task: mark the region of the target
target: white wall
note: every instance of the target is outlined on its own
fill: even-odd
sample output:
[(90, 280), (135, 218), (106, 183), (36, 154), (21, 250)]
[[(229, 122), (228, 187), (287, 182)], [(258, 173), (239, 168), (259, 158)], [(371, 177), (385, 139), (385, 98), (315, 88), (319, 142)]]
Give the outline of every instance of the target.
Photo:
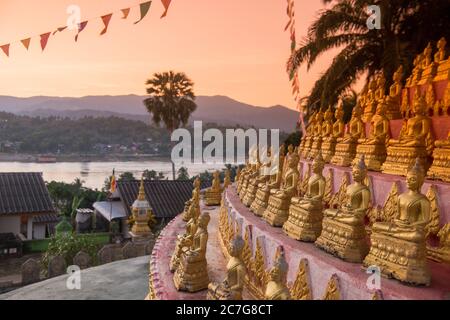
[(11, 233), (18, 234), (20, 233), (20, 229), (21, 223), (20, 216), (16, 215), (18, 216), (0, 216), (0, 233)]
[(46, 224), (42, 224), (42, 223), (39, 224), (33, 223), (33, 239), (43, 239), (45, 238)]

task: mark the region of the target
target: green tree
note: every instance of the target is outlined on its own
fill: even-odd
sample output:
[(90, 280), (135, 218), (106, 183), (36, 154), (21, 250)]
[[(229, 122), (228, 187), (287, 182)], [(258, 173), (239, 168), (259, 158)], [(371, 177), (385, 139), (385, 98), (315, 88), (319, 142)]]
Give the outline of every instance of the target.
[(188, 171), (186, 167), (182, 167), (178, 169), (177, 174), (177, 180), (189, 180), (189, 176)]
[(118, 181), (131, 181), (136, 180), (136, 179), (133, 174), (132, 172), (124, 172), (119, 176)]
[[(144, 104), (151, 115), (154, 123), (159, 125), (162, 122), (171, 134), (177, 128), (187, 125), (190, 115), (196, 110), (197, 106), (195, 102), (195, 97), (193, 89), (193, 82), (183, 73), (178, 73), (171, 71), (162, 73), (155, 73), (152, 78), (147, 80), (147, 93), (150, 97), (144, 100)], [(175, 180), (175, 165), (172, 160), (172, 172), (173, 180)]]
[[(314, 64), (319, 56), (332, 49), (341, 49), (327, 69), (315, 84), (308, 99), (308, 106), (313, 109), (335, 105), (339, 98), (348, 91), (361, 75), (366, 75), (366, 82), (373, 78), (378, 72), (383, 71), (387, 80), (385, 90), (392, 82), (392, 75), (399, 66), (403, 65), (407, 75), (411, 70), (414, 57), (425, 48), (428, 41), (435, 42), (442, 36), (449, 38), (450, 32), (450, 20), (448, 14), (450, 10), (450, 1), (444, 0), (322, 0), (331, 6), (322, 11), (309, 28), (307, 37), (303, 41), (298, 49), (294, 51), (288, 62), (288, 68), (291, 74), (305, 63), (308, 69)], [(369, 29), (367, 25), (369, 14), (367, 9), (368, 5), (379, 5), (381, 12), (381, 29)]]
[(166, 178), (163, 172), (157, 172), (154, 170), (145, 170), (143, 173), (144, 179), (147, 180), (165, 180)]

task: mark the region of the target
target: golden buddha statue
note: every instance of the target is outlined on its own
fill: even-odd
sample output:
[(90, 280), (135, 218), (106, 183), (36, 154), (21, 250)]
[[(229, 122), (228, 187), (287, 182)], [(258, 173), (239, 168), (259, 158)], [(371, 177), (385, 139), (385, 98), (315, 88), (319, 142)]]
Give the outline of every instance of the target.
[(316, 120), (315, 123), (312, 143), (311, 148), (306, 158), (309, 160), (314, 159), (318, 152), (321, 148), (322, 142), (322, 130), (324, 119), (324, 114), (322, 110), (319, 110), (319, 111), (316, 116)]
[(306, 134), (304, 138), (304, 142), (303, 146), (301, 146), (302, 151), (301, 156), (302, 159), (307, 159), (308, 156), (313, 142), (314, 136), (314, 131), (316, 124), (316, 119), (317, 111), (310, 116), (309, 122), (306, 129)]
[(182, 253), (180, 257), (180, 261), (173, 278), (174, 284), (177, 290), (192, 292), (196, 292), (208, 288), (209, 280), (207, 266), (206, 253), (208, 238), (208, 232), (207, 227), (211, 218), (208, 213), (203, 213), (199, 218), (197, 228), (190, 247), (185, 247), (182, 249)]
[(367, 169), (364, 160), (364, 156), (360, 160), (355, 162), (352, 171), (352, 175), (354, 183), (347, 187), (344, 203), (337, 209), (325, 209), (322, 225), (322, 232), (315, 242), (316, 246), (346, 261), (358, 263), (362, 262), (369, 250), (366, 237), (365, 224), (364, 218), (369, 208), (371, 193), (368, 187), (364, 184), (367, 174)]
[(224, 191), (230, 184), (231, 186), (231, 174), (229, 169), (228, 168), (225, 172), (224, 183), (223, 182), (223, 187)]
[(433, 79), (436, 75), (437, 71), (437, 68), (439, 63), (434, 62), (432, 56), (432, 48), (431, 43), (428, 43), (428, 44), (424, 51), (423, 56), (424, 57), (422, 63), (423, 63), (422, 68), (423, 69), (421, 78), (419, 82), (418, 81), (418, 85), (423, 85), (432, 83)]
[(420, 159), (424, 167), (428, 168), (427, 159), (431, 154), (433, 146), (433, 139), (431, 131), (431, 119), (426, 114), (426, 105), (424, 97), (416, 95), (413, 107), (414, 117), (408, 119), (404, 124), (400, 133), (399, 139), (390, 139), (388, 144), (386, 160), (382, 166), (382, 172), (385, 173), (400, 175), (406, 175), (407, 169), (414, 164), (416, 158)]
[(245, 176), (251, 169), (251, 165), (249, 161), (250, 160), (246, 160), (246, 162), (245, 166), (240, 172), (239, 178), (237, 181), (236, 185), (237, 189), (237, 193), (239, 194), (242, 188), (243, 183)]
[(243, 201), (250, 187), (251, 187), (255, 180), (257, 180), (260, 174), (261, 162), (260, 164), (259, 159), (258, 159), (256, 163), (252, 165), (253, 169), (247, 175), (244, 181), (244, 183), (240, 193), (239, 192), (239, 197), (241, 201)]
[(382, 274), (389, 277), (393, 277), (401, 281), (418, 285), (430, 285), (430, 274), (428, 269), (426, 251), (426, 227), (430, 219), (430, 201), (425, 195), (421, 194), (421, 190), (425, 177), (425, 173), (418, 158), (415, 164), (407, 173), (406, 182), (408, 191), (398, 196), (396, 217), (393, 222), (375, 222), (372, 227), (371, 242), (371, 249), (364, 261), (364, 266), (368, 267), (372, 265), (376, 265), (380, 267)]
[(409, 98), (408, 89), (404, 89), (402, 94), (401, 107), (400, 106), (401, 114), (403, 119), (407, 119), (407, 118), (411, 117), (411, 112), (409, 102)]
[(428, 172), (428, 176), (433, 178), (442, 180), (446, 182), (450, 182), (450, 130), (448, 136), (446, 140), (439, 140), (435, 141), (435, 148), (433, 152), (433, 162)]
[(331, 160), (331, 164), (342, 166), (349, 166), (352, 162), (356, 155), (356, 150), (359, 139), (365, 138), (365, 126), (361, 118), (361, 109), (358, 103), (354, 108), (352, 112), (352, 117), (348, 125), (348, 131), (343, 138), (338, 138), (334, 156)]
[[(269, 173), (271, 165), (271, 161), (268, 161), (260, 166), (258, 171), (253, 178), (250, 179), (246, 192), (242, 199), (242, 203), (249, 208), (255, 199), (258, 189), (259, 184), (265, 184), (265, 182), (269, 180), (270, 176)], [(267, 155), (270, 159), (271, 155), (271, 151), (270, 148), (267, 152)]]
[(289, 215), (288, 220), (283, 224), (283, 229), (286, 234), (292, 238), (303, 241), (314, 242), (320, 234), (322, 229), (323, 207), (323, 198), (325, 191), (325, 179), (323, 175), (324, 162), (320, 150), (312, 164), (312, 174), (308, 181), (307, 191), (303, 198), (293, 196), (289, 210)]
[(435, 82), (446, 80), (450, 80), (450, 58), (446, 58), (446, 43), (447, 43), (445, 38), (442, 38), (438, 41), (437, 46), (438, 50), (435, 54), (434, 57), (434, 61), (437, 65), (437, 70), (435, 78), (432, 80)]
[(193, 187), (192, 196), (187, 202), (186, 200), (183, 213), (183, 221), (187, 222), (188, 221), (190, 220), (189, 215), (186, 213), (188, 212), (192, 202), (194, 198), (196, 193), (198, 194), (200, 193), (201, 181), (199, 177), (196, 177), (193, 183)]
[(192, 241), (197, 229), (197, 223), (200, 212), (199, 203), (199, 198), (197, 193), (193, 198), (190, 208), (191, 209), (186, 212), (186, 216), (189, 217), (189, 221), (186, 224), (185, 229), (185, 233), (177, 236), (176, 244), (175, 249), (172, 255), (169, 266), (171, 272), (175, 272), (179, 264), (179, 260), (182, 253), (183, 248), (192, 246)]
[(258, 174), (258, 166), (257, 168), (258, 163), (254, 162), (256, 163), (250, 163), (250, 166), (248, 170), (247, 170), (243, 173), (243, 177), (241, 179), (241, 183), (239, 187), (238, 194), (240, 199), (242, 200), (245, 195), (250, 179)]
[(403, 88), (401, 81), (403, 77), (403, 66), (401, 65), (393, 75), (393, 83), (389, 89), (389, 94), (386, 101), (387, 105), (386, 116), (389, 120), (398, 119), (402, 117), (400, 110), (402, 90)]
[(413, 67), (414, 65), (412, 72), (410, 76), (406, 81), (406, 83), (405, 87), (408, 88), (413, 87), (417, 85), (421, 77), (422, 72), (423, 60), (423, 55), (422, 53), (417, 55), (413, 62)]
[[(273, 165), (271, 170), (269, 179), (263, 183), (259, 183), (255, 198), (250, 207), (250, 209), (254, 214), (258, 216), (262, 216), (268, 205), (271, 190), (275, 190), (279, 189), (282, 181), (283, 175), (283, 166), (285, 158), (284, 151), (284, 144), (280, 148), (278, 160), (278, 165)], [(276, 162), (276, 158), (271, 160)]]
[(290, 300), (291, 298), (290, 292), (288, 288), (286, 283), (287, 279), (288, 268), (288, 264), (286, 261), (285, 254), (282, 249), (276, 256), (273, 266), (268, 273), (268, 282), (265, 289), (264, 298), (266, 300)]
[[(343, 138), (345, 131), (345, 124), (343, 120), (344, 114), (342, 103), (341, 102), (335, 112), (335, 116), (336, 120), (332, 125), (331, 132), (328, 136), (324, 136), (322, 146), (322, 153), (325, 163), (329, 163), (334, 155), (335, 151), (336, 144), (339, 138)], [(328, 127), (323, 131), (328, 132)]]
[(210, 283), (208, 286), (207, 300), (242, 300), (242, 295), (246, 274), (246, 267), (242, 258), (242, 253), (245, 243), (241, 236), (238, 235), (230, 244), (229, 247), (230, 258), (227, 264), (227, 274), (225, 279), (220, 283)]
[(360, 158), (363, 154), (365, 156), (367, 168), (374, 171), (381, 171), (381, 166), (386, 159), (386, 145), (390, 137), (389, 124), (389, 120), (386, 115), (387, 105), (385, 101), (380, 101), (377, 108), (376, 113), (371, 120), (370, 132), (368, 137), (363, 139), (359, 139), (356, 154), (357, 152), (356, 158)]
[(376, 105), (377, 105), (377, 101), (378, 83), (377, 85), (378, 79), (374, 79), (369, 82), (368, 89), (368, 91), (365, 97), (364, 101), (364, 105), (362, 105), (362, 101), (358, 100), (359, 105), (362, 110), (363, 115), (362, 116), (362, 121), (365, 122), (371, 121), (370, 120), (375, 111)]
[(234, 180), (236, 183), (236, 185), (238, 181), (239, 181), (241, 173), (241, 167), (238, 167), (236, 171), (236, 174)]
[(384, 74), (385, 73), (381, 73), (378, 78), (377, 81), (377, 87), (375, 93), (375, 102), (377, 102), (377, 103), (385, 99), (385, 90), (386, 80)]
[(297, 190), (297, 185), (299, 178), (299, 174), (297, 166), (299, 159), (297, 154), (295, 151), (289, 159), (288, 168), (285, 173), (282, 181), (280, 189), (271, 189), (267, 208), (264, 212), (263, 217), (270, 225), (281, 227), (288, 218), (289, 208), (291, 200)]
[(205, 204), (208, 206), (216, 206), (220, 204), (222, 191), (220, 181), (220, 173), (217, 169), (213, 174), (213, 179), (211, 188), (205, 191)]

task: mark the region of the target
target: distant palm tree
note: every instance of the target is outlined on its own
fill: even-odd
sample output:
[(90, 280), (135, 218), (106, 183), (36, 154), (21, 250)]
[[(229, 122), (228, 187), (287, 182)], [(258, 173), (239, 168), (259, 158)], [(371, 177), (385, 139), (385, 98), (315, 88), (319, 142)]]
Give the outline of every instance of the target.
[[(450, 9), (450, 1), (446, 0), (322, 0), (330, 7), (320, 12), (318, 17), (309, 28), (307, 37), (303, 41), (300, 47), (294, 51), (288, 62), (288, 68), (292, 75), (301, 65), (306, 64), (308, 69), (314, 64), (319, 56), (332, 49), (341, 49), (329, 67), (317, 81), (310, 94), (307, 105), (313, 109), (334, 105), (337, 101), (355, 82), (361, 75), (365, 75), (368, 82), (378, 71), (383, 71), (387, 80), (386, 89), (391, 83), (392, 75), (399, 66), (403, 65), (407, 74), (411, 71), (413, 58), (424, 49), (429, 41), (435, 42), (443, 36), (449, 39), (450, 29), (450, 21), (448, 13)], [(381, 14), (381, 29), (369, 29), (367, 25), (369, 14), (367, 9), (369, 5), (379, 5)]]
[[(197, 106), (195, 102), (195, 96), (193, 90), (193, 82), (183, 73), (178, 73), (170, 71), (162, 73), (155, 73), (151, 79), (147, 80), (147, 93), (150, 97), (144, 100), (144, 104), (151, 115), (154, 123), (159, 124), (163, 122), (165, 126), (171, 134), (176, 129), (187, 125), (190, 115), (196, 110)], [(172, 166), (173, 180), (175, 180), (175, 165), (172, 160)]]

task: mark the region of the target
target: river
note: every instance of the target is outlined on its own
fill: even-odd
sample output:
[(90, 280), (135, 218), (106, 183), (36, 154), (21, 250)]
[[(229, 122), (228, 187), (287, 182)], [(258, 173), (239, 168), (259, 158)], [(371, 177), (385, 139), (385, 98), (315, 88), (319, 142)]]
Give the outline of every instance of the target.
[[(166, 161), (126, 161), (122, 162), (68, 162), (46, 163), (20, 162), (0, 162), (0, 172), (42, 172), (45, 181), (56, 181), (70, 183), (79, 177), (83, 182), (84, 186), (95, 189), (102, 189), (105, 179), (109, 177), (114, 168), (117, 176), (124, 172), (132, 172), (136, 178), (139, 178), (145, 170), (154, 170), (158, 172), (163, 172), (170, 180), (172, 175), (171, 163)], [(190, 164), (186, 166), (191, 177), (207, 170), (209, 171), (224, 168), (224, 164)]]

